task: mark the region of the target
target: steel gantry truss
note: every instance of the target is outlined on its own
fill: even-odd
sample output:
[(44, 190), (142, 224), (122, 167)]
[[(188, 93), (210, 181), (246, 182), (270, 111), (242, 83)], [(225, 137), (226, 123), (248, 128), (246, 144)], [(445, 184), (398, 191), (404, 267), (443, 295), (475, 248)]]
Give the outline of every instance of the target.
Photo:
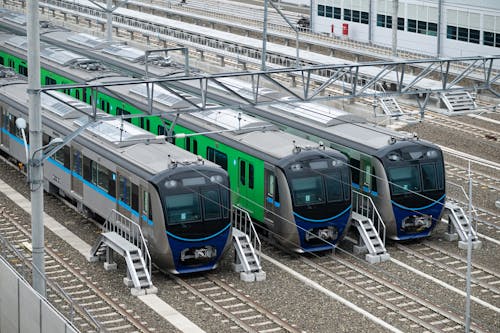
[[(361, 63), (357, 64), (311, 66), (300, 68), (271, 69), (263, 71), (247, 71), (211, 74), (199, 74), (163, 77), (154, 77), (151, 72), (147, 73), (148, 79), (135, 79), (105, 83), (76, 84), (47, 86), (40, 90), (48, 90), (80, 88), (86, 87), (97, 90), (116, 85), (147, 84), (153, 90), (153, 84), (157, 84), (188, 103), (192, 106), (181, 111), (175, 109), (175, 113), (183, 113), (204, 110), (215, 95), (232, 96), (232, 102), (226, 102), (225, 108), (239, 108), (245, 105), (267, 105), (279, 102), (277, 98), (271, 98), (262, 92), (263, 88), (275, 90), (282, 97), (287, 97), (287, 102), (302, 101), (312, 101), (370, 97), (378, 98), (390, 96), (413, 95), (419, 100), (423, 99), (428, 100), (430, 95), (453, 91), (488, 91), (496, 96), (500, 96), (498, 90), (500, 75), (499, 71), (494, 69), (500, 59), (499, 55), (483, 57), (465, 57), (445, 59), (432, 59)], [(248, 90), (243, 93), (223, 80), (228, 78), (239, 79), (250, 84)], [(185, 86), (191, 87), (191, 92), (198, 92), (196, 101), (186, 98), (182, 91)], [(416, 67), (424, 68), (418, 73), (414, 72)], [(450, 71), (452, 65), (455, 69), (452, 75)], [(218, 86), (218, 93), (215, 92), (214, 85)], [(144, 77), (146, 73), (137, 73)], [(379, 89), (382, 85), (387, 89)], [(471, 76), (475, 80), (468, 80)]]

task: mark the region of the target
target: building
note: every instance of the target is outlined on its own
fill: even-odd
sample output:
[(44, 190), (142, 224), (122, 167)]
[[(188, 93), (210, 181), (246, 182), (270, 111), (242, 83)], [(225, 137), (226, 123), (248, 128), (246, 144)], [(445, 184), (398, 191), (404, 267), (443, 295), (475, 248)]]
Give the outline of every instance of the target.
[[(397, 35), (397, 49), (434, 56), (447, 57), (491, 55), (500, 53), (500, 0), (478, 0), (474, 1), (464, 0), (398, 0)], [(393, 38), (392, 26), (393, 0), (310, 0), (312, 23), (311, 27), (314, 32), (328, 34), (362, 42), (366, 42), (384, 46), (391, 47)]]

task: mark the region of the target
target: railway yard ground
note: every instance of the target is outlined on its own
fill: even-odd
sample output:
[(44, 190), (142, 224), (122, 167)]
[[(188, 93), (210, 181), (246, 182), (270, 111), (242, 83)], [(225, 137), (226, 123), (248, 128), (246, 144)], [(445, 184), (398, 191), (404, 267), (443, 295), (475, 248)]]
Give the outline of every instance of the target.
[[(285, 252), (265, 241), (261, 252), (263, 269), (266, 273), (265, 281), (245, 282), (233, 271), (234, 251), (227, 252), (217, 269), (208, 273), (175, 276), (154, 270), (153, 282), (158, 291), (156, 295), (133, 296), (122, 280), (127, 275), (125, 262), (117, 257), (117, 271), (106, 271), (101, 263), (92, 263), (78, 250), (76, 243), (60, 236), (60, 230), (68, 230), (80, 239), (84, 248), (92, 246), (102, 231), (101, 226), (52, 195), (45, 194), (45, 214), (61, 226), (45, 229), (47, 278), (65, 291), (48, 288), (48, 298), (58, 310), (72, 320), (76, 328), (83, 332), (97, 331), (99, 325), (110, 332), (326, 332), (465, 332), (467, 251), (446, 240), (447, 220), (443, 218), (430, 237), (423, 240), (403, 242), (386, 241), (390, 260), (375, 264), (366, 263), (363, 254), (352, 254), (350, 242), (343, 243), (333, 252), (317, 254), (293, 254)], [(469, 179), (472, 180), (472, 203), (475, 209), (474, 222), (482, 246), (472, 252), (471, 332), (499, 332), (500, 325), (500, 206), (500, 159), (500, 111), (495, 107), (500, 101), (490, 96), (484, 98), (479, 94), (476, 99), (487, 104), (484, 112), (450, 117), (437, 112), (426, 111), (424, 120), (407, 123), (393, 118), (391, 125), (439, 145), (444, 149), (447, 196), (467, 210)], [(25, 174), (7, 160), (1, 159), (0, 167), (0, 235), (11, 243), (23, 257), (30, 258), (30, 239), (29, 190)], [(29, 258), (25, 263), (0, 241), (0, 252), (29, 281)], [(154, 300), (167, 307), (165, 311), (150, 305)], [(412, 104), (401, 102), (414, 113), (419, 113)], [(231, 67), (223, 67), (220, 72), (230, 72)], [(64, 293), (74, 301), (73, 308)], [(213, 62), (209, 68), (217, 68)]]

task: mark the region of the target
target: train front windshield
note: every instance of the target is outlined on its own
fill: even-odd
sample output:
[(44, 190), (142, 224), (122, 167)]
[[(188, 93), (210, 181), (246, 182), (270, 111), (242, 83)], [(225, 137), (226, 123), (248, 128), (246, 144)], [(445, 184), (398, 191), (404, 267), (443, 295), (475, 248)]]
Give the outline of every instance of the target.
[(335, 215), (333, 210), (336, 210), (350, 200), (350, 177), (348, 167), (340, 162), (335, 160), (331, 160), (321, 159), (294, 163), (288, 167), (287, 176), (292, 196), (292, 200), (295, 211), (309, 218), (322, 218)]
[(389, 178), (391, 182), (392, 191), (394, 195), (404, 194), (411, 192), (432, 191), (442, 189), (443, 187), (442, 175), (440, 175), (440, 171), (441, 167), (435, 163), (428, 163), (422, 164), (390, 168), (388, 171)]
[(194, 239), (207, 237), (227, 227), (230, 217), (229, 194), (227, 173), (223, 172), (207, 171), (193, 171), (188, 170), (181, 172), (177, 172), (161, 180), (158, 184), (162, 200), (165, 219), (165, 227), (167, 231), (180, 237)]

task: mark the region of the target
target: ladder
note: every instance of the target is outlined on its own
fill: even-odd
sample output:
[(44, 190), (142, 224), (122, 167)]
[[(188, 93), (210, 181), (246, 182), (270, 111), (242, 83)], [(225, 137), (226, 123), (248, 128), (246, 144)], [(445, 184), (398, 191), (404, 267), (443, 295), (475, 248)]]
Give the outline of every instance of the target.
[(366, 260), (371, 263), (376, 263), (385, 261), (389, 260), (390, 256), (387, 252), (384, 243), (380, 237), (378, 232), (371, 220), (371, 219), (356, 212), (353, 212), (351, 218), (358, 231), (360, 236), (360, 240), (362, 240), (368, 251), (365, 257)]
[(156, 293), (156, 288), (153, 286), (151, 278), (151, 258), (146, 243), (139, 225), (113, 209), (110, 215), (104, 224), (105, 231), (100, 236), (93, 247), (91, 248), (89, 261), (94, 262), (104, 259), (104, 266), (106, 270), (111, 270), (116, 269), (116, 264), (113, 259), (113, 255), (115, 252), (124, 257), (127, 264), (127, 278), (124, 278), (124, 283), (130, 287), (134, 287), (131, 291), (133, 295), (142, 295), (146, 293)]
[(390, 256), (385, 247), (385, 243), (386, 227), (371, 197), (361, 192), (352, 189), (352, 212), (351, 219), (359, 232), (358, 245), (354, 247), (354, 252), (361, 253), (368, 251), (368, 254), (365, 255), (365, 260), (371, 263), (376, 263), (389, 260)]
[(265, 280), (266, 276), (265, 272), (262, 270), (260, 257), (261, 243), (248, 212), (236, 206), (233, 206), (231, 211), (233, 243), (235, 250), (235, 261), (233, 265), (235, 271), (240, 273), (240, 279), (247, 282), (257, 281), (261, 281)]
[(399, 117), (404, 115), (403, 111), (394, 97), (381, 97), (377, 98), (379, 102), (381, 107), (385, 114), (391, 117)]
[(440, 94), (441, 99), (446, 106), (449, 111), (452, 112), (468, 111), (476, 109), (477, 105), (469, 92), (465, 91), (451, 91), (445, 92)]
[(459, 248), (466, 249), (468, 245), (469, 237), (469, 231), (473, 249), (479, 249), (481, 246), (481, 242), (478, 238), (477, 233), (472, 226), (462, 207), (460, 207), (457, 203), (453, 202), (445, 202), (445, 208), (449, 211), (448, 218), (449, 222), (448, 224), (447, 239), (451, 240), (455, 240), (457, 235), (460, 240), (458, 244)]

